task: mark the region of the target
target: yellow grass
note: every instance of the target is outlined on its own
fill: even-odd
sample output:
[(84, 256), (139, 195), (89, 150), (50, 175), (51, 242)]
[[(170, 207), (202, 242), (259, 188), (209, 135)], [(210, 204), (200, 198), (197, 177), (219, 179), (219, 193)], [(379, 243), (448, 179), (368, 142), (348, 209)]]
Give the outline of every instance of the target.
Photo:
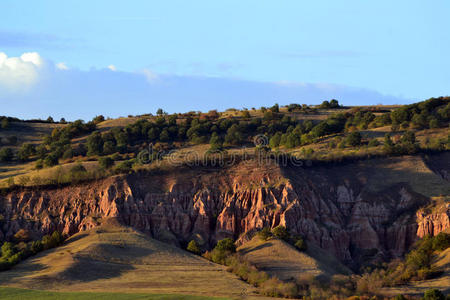
[(226, 272), (224, 267), (213, 263), (175, 247), (152, 239), (141, 233), (129, 228), (116, 225), (105, 224), (100, 227), (74, 235), (62, 246), (39, 254), (17, 265), (11, 270), (0, 273), (0, 285), (13, 287), (57, 291), (121, 292), (134, 293), (180, 294), (237, 297), (244, 291), (247, 295), (255, 295), (253, 287), (245, 283), (230, 273)]
[(244, 244), (238, 248), (238, 252), (247, 260), (256, 266), (260, 270), (264, 271), (271, 275), (283, 280), (288, 280), (292, 278), (296, 279), (306, 276), (314, 276), (324, 275), (329, 277), (335, 274), (350, 274), (351, 272), (348, 268), (343, 265), (331, 254), (313, 245), (308, 245), (309, 249), (305, 252), (301, 252), (297, 250), (292, 246), (285, 242), (274, 238), (267, 241), (263, 241), (257, 236), (250, 241)]

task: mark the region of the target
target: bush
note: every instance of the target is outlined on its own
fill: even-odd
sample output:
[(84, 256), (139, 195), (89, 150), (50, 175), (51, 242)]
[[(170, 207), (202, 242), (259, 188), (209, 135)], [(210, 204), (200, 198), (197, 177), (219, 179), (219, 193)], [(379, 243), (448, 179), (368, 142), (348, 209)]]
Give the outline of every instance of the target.
[(441, 251), (445, 250), (450, 247), (450, 234), (442, 232), (441, 232), (433, 238), (432, 246), (434, 250)]
[(370, 140), (368, 144), (369, 147), (375, 147), (379, 145), (380, 144), (378, 140), (374, 138)]
[(426, 300), (445, 300), (445, 296), (444, 295), (440, 290), (436, 289), (430, 289), (426, 291), (425, 291), (423, 299)]
[(299, 238), (295, 243), (295, 247), (300, 251), (305, 251), (307, 250), (307, 246), (306, 241), (302, 240), (304, 239)]
[(347, 144), (353, 147), (361, 145), (361, 140), (362, 138), (360, 133), (358, 132), (352, 132), (347, 136), (346, 141)]
[(280, 226), (275, 227), (272, 231), (273, 235), (278, 238), (285, 241), (288, 241), (290, 237), (290, 235), (286, 227), (280, 225)]
[(195, 240), (191, 240), (188, 244), (187, 247), (187, 251), (191, 252), (195, 254), (199, 255), (201, 254), (201, 250), (199, 246)]
[(261, 240), (267, 241), (268, 239), (272, 237), (272, 234), (269, 227), (264, 227), (262, 230), (257, 233), (257, 234)]
[(127, 160), (119, 163), (115, 166), (115, 172), (120, 173), (128, 173), (132, 170), (133, 160)]
[(41, 159), (37, 159), (39, 160), (36, 160), (35, 164), (35, 168), (38, 169), (38, 170), (43, 168), (44, 164), (43, 160)]
[(44, 161), (44, 165), (47, 167), (51, 167), (57, 165), (58, 165), (58, 157), (55, 153), (51, 153), (45, 157)]
[(110, 157), (101, 157), (99, 160), (99, 166), (102, 168), (107, 169), (111, 168), (114, 164), (114, 160)]
[(211, 257), (212, 261), (221, 264), (225, 264), (227, 257), (232, 254), (236, 252), (236, 245), (235, 245), (233, 240), (229, 238), (225, 238), (225, 239), (219, 241), (211, 253)]

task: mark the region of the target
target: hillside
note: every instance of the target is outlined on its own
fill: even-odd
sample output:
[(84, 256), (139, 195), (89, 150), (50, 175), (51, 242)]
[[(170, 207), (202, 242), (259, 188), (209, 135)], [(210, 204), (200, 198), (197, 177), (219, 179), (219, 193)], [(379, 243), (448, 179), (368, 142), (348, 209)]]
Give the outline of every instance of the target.
[(240, 295), (243, 290), (251, 296), (253, 288), (225, 271), (224, 267), (217, 265), (177, 248), (152, 239), (130, 228), (112, 224), (105, 224), (94, 229), (74, 235), (62, 246), (53, 250), (46, 251), (16, 266), (12, 270), (0, 273), (0, 281), (2, 286), (58, 291), (121, 292), (131, 293), (200, 295), (230, 297)]
[[(110, 120), (99, 116), (88, 122), (78, 121), (65, 123), (12, 121), (1, 129), (0, 170), (0, 241), (6, 245), (0, 258), (1, 268), (11, 270), (0, 272), (1, 286), (61, 292), (102, 292), (237, 297), (248, 295), (255, 297), (261, 286), (248, 284), (219, 265), (183, 250), (191, 241), (197, 245), (197, 253), (210, 253), (219, 241), (229, 238), (246, 265), (267, 277), (266, 295), (311, 295), (322, 281), (302, 285), (298, 282), (319, 279), (329, 282), (350, 280), (352, 287), (338, 292), (340, 296), (357, 292), (358, 280), (364, 281), (365, 272), (404, 258), (419, 239), (450, 230), (450, 182), (449, 97), (441, 97), (406, 106), (386, 107), (341, 107), (336, 102), (314, 107), (299, 105), (219, 112), (145, 115)], [(277, 239), (261, 241), (254, 235), (265, 228), (272, 229), (283, 226), (292, 237), (301, 238), (308, 246), (307, 252), (300, 252), (289, 244)], [(57, 231), (70, 238), (61, 247), (46, 250), (28, 258), (33, 242)], [(448, 276), (445, 272), (442, 278), (415, 283), (417, 290), (405, 290), (409, 294), (433, 286), (443, 288)], [(448, 251), (435, 263), (447, 271)], [(271, 291), (270, 283), (291, 290), (280, 294)], [(287, 285), (279, 284), (278, 279), (288, 281)], [(22, 290), (8, 290), (20, 294)]]
[(271, 239), (267, 241), (262, 241), (259, 237), (255, 237), (250, 241), (245, 243), (238, 248), (238, 253), (260, 270), (264, 271), (271, 275), (283, 280), (287, 280), (305, 278), (311, 278), (324, 276), (329, 278), (333, 275), (340, 274), (348, 275), (352, 273), (348, 268), (343, 265), (331, 254), (312, 244), (305, 253), (297, 250), (292, 246), (281, 240), (277, 239)]

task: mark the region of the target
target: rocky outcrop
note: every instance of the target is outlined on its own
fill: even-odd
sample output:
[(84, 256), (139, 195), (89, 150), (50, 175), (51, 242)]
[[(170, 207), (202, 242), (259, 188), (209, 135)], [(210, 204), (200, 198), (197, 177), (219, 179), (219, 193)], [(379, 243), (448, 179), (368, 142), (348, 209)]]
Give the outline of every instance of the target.
[(437, 233), (449, 227), (449, 213), (437, 215), (415, 215), (419, 207), (427, 203), (427, 198), (413, 191), (408, 184), (396, 184), (375, 192), (367, 190), (364, 177), (368, 174), (353, 172), (335, 174), (340, 170), (321, 167), (307, 169), (290, 167), (282, 168), (275, 165), (253, 166), (240, 164), (226, 169), (196, 169), (182, 170), (156, 175), (145, 173), (114, 177), (81, 185), (50, 189), (32, 189), (12, 192), (0, 198), (0, 239), (9, 239), (21, 228), (26, 228), (37, 235), (42, 235), (57, 229), (69, 235), (97, 226), (102, 219), (113, 218), (165, 242), (180, 245), (194, 238), (207, 247), (212, 246), (216, 241), (225, 237), (232, 237), (242, 243), (256, 231), (266, 226), (273, 227), (284, 224), (293, 234), (300, 235), (324, 249), (329, 250), (345, 263), (356, 266), (363, 261), (370, 261), (403, 255), (418, 236)]
[(428, 213), (422, 210), (418, 211), (416, 215), (418, 227), (417, 232), (417, 236), (422, 238), (427, 235), (436, 235), (443, 231), (450, 230), (450, 205), (449, 203), (443, 204), (439, 207), (435, 208), (433, 212)]

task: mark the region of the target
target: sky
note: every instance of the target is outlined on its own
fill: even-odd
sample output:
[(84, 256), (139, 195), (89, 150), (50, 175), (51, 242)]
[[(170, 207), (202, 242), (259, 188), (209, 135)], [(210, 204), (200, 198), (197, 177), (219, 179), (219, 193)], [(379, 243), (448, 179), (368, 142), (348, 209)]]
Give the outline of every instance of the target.
[(98, 114), (114, 117), (155, 112), (160, 107), (170, 112), (268, 106), (275, 104), (303, 103), (314, 104), (334, 98), (347, 105), (412, 103), (432, 97), (449, 95), (450, 81), (450, 1), (443, 0), (425, 1), (349, 1), (299, 1), (230, 0), (224, 1), (105, 1), (41, 1), (1, 0), (0, 25), (0, 114), (28, 118), (64, 117), (69, 120), (81, 118), (87, 120)]

